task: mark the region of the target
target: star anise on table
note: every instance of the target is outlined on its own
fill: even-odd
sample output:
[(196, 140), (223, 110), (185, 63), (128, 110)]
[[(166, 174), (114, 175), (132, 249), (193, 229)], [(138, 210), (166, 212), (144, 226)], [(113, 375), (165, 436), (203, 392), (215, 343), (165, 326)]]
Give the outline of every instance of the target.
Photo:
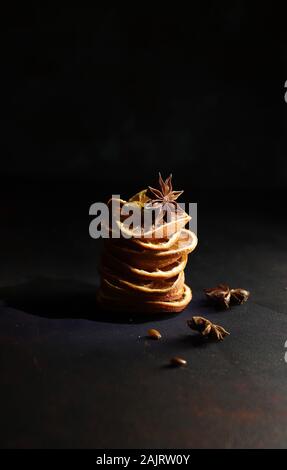
[(247, 290), (239, 288), (235, 288), (237, 289), (231, 289), (230, 292), (231, 296), (231, 300), (232, 302), (237, 304), (241, 304), (247, 301), (250, 295), (250, 292)]
[(213, 288), (204, 289), (204, 291), (209, 300), (213, 301), (217, 305), (222, 307), (229, 308), (231, 294), (230, 293), (230, 289), (228, 285), (223, 284), (219, 284), (219, 285)]
[(235, 289), (231, 289), (228, 285), (224, 284), (220, 284), (214, 288), (204, 289), (204, 291), (209, 300), (210, 300), (217, 305), (225, 308), (229, 308), (231, 304), (241, 304), (247, 301), (250, 295), (250, 292), (244, 289), (239, 288)]
[(149, 190), (155, 198), (150, 200), (145, 206), (147, 208), (153, 208), (158, 209), (159, 213), (163, 215), (168, 212), (173, 213), (179, 212), (183, 212), (183, 209), (179, 205), (176, 200), (184, 191), (174, 191), (172, 185), (172, 174), (164, 181), (160, 173), (159, 174), (159, 183), (160, 189), (156, 189), (149, 186)]
[(220, 341), (224, 339), (225, 335), (226, 336), (231, 334), (228, 332), (222, 327), (213, 323), (207, 319), (203, 317), (197, 316), (195, 316), (191, 318), (193, 319), (187, 321), (187, 324), (192, 330), (197, 331), (203, 336), (207, 336), (206, 337), (215, 339)]

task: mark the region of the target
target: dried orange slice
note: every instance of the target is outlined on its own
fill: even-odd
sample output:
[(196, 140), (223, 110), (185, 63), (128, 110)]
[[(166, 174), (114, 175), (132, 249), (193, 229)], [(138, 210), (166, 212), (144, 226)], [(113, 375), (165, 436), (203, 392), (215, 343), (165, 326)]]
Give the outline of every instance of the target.
[(157, 312), (168, 313), (175, 313), (180, 312), (188, 305), (192, 298), (192, 292), (190, 288), (185, 284), (179, 299), (170, 301), (171, 300), (149, 300), (145, 301), (137, 302), (132, 298), (129, 297), (123, 298), (120, 302), (119, 297), (106, 294), (101, 288), (98, 292), (97, 297), (98, 301), (104, 309), (112, 311), (118, 311), (138, 313), (153, 313)]
[(120, 275), (124, 275), (125, 273), (130, 274), (137, 277), (141, 279), (168, 279), (173, 277), (180, 273), (185, 268), (187, 261), (187, 255), (185, 254), (181, 256), (179, 260), (167, 265), (160, 268), (156, 265), (152, 268), (148, 269), (142, 269), (140, 265), (136, 266), (130, 264), (121, 260), (110, 253), (105, 253), (103, 258), (102, 263)]
[(112, 287), (119, 288), (126, 292), (129, 295), (142, 295), (146, 297), (157, 297), (159, 296), (169, 298), (173, 296), (178, 291), (182, 290), (184, 283), (184, 271), (180, 272), (177, 276), (164, 280), (141, 280), (139, 283), (139, 280), (134, 278), (127, 279), (120, 279), (115, 273), (105, 268), (102, 271), (102, 282), (107, 286)]

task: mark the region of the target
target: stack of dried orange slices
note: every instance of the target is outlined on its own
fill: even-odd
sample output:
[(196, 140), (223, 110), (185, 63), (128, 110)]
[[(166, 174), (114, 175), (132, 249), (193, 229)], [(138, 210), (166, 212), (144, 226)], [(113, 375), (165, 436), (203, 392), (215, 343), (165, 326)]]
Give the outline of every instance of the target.
[[(172, 191), (171, 176), (163, 181), (160, 175), (160, 190), (149, 188), (138, 193), (128, 201), (111, 199), (108, 204), (113, 208), (113, 202), (117, 203), (118, 213), (113, 215), (115, 224), (123, 236), (119, 238), (113, 238), (113, 228), (109, 225), (110, 237), (106, 240), (100, 267), (101, 283), (98, 293), (98, 302), (105, 308), (109, 310), (133, 312), (180, 312), (187, 306), (193, 296), (191, 290), (185, 283), (184, 269), (189, 255), (197, 246), (197, 236), (192, 232), (184, 228), (191, 217), (179, 207), (175, 200), (182, 192)], [(125, 225), (126, 213), (137, 205), (143, 211), (153, 208), (157, 211), (157, 216), (151, 225), (134, 227), (130, 229)], [(168, 210), (172, 216), (167, 220), (165, 216)], [(155, 200), (149, 194), (156, 195)]]

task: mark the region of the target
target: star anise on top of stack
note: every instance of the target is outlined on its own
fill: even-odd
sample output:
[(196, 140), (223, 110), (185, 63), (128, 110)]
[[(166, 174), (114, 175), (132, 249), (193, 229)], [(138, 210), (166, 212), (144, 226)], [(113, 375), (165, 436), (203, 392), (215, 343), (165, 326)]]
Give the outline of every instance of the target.
[(182, 212), (183, 210), (179, 205), (176, 200), (184, 191), (174, 191), (172, 185), (172, 174), (164, 181), (160, 173), (159, 174), (159, 183), (160, 189), (156, 189), (149, 186), (149, 190), (155, 198), (150, 200), (146, 205), (147, 208), (153, 208), (158, 209), (161, 215), (163, 215), (168, 212)]
[(204, 291), (209, 300), (218, 305), (225, 308), (229, 308), (231, 304), (241, 304), (247, 301), (250, 295), (250, 292), (244, 289), (239, 288), (231, 289), (228, 285), (224, 284), (220, 284), (214, 288), (204, 289)]
[(203, 336), (204, 336), (218, 340), (223, 340), (225, 336), (230, 335), (230, 333), (228, 332), (222, 327), (213, 323), (207, 319), (203, 317), (197, 316), (195, 316), (191, 318), (193, 319), (187, 321), (187, 325), (193, 330), (197, 331)]

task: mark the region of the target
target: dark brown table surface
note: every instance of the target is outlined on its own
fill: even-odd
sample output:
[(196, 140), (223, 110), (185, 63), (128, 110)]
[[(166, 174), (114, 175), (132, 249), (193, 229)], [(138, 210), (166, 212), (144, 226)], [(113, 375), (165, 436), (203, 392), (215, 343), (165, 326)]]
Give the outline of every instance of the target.
[[(199, 219), (199, 246), (190, 256), (185, 280), (193, 287), (194, 299), (183, 314), (153, 318), (140, 318), (135, 310), (133, 315), (107, 315), (98, 310), (95, 300), (95, 290), (98, 283), (97, 270), (99, 243), (89, 238), (87, 219), (35, 227), (12, 221), (2, 230), (0, 329), (0, 447), (34, 447), (155, 448), (238, 448), (287, 447), (287, 365), (285, 361), (287, 334), (286, 230), (277, 220), (269, 221), (253, 214), (225, 219), (209, 214)], [(244, 287), (251, 291), (251, 298), (246, 304), (224, 312), (216, 311), (205, 304), (202, 289), (225, 281), (236, 287)], [(188, 329), (185, 321), (193, 315), (202, 315), (224, 326), (232, 334), (221, 343), (202, 342), (197, 334)], [(175, 355), (185, 356), (189, 365), (185, 368), (177, 369), (168, 367), (170, 358)], [(150, 327), (159, 329), (163, 337), (161, 341), (151, 341), (145, 336)]]

